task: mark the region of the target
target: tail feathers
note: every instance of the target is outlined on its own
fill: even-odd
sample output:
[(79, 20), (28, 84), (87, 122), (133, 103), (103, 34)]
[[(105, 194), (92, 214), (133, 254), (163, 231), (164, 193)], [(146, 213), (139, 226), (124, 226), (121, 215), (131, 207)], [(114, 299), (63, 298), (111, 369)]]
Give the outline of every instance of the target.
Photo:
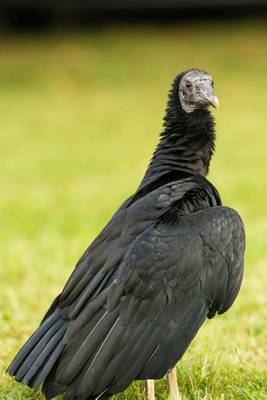
[(8, 369), (8, 373), (16, 378), (16, 380), (25, 384), (31, 387), (37, 388), (42, 384), (53, 367), (64, 348), (63, 337), (68, 326), (68, 322), (59, 317), (59, 310), (55, 310), (40, 326), (34, 334), (30, 338), (22, 348)]
[(58, 313), (54, 312), (47, 320), (45, 320), (41, 325), (27, 341), (16, 356), (9, 367), (7, 372), (12, 376), (15, 376), (18, 369), (26, 357), (31, 351), (32, 349), (35, 345), (40, 339), (49, 329), (57, 320), (59, 315), (59, 311)]
[(62, 324), (65, 324), (60, 320), (58, 320), (45, 334), (40, 340), (37, 344), (35, 344), (31, 351), (24, 360), (19, 367), (16, 373), (17, 380), (21, 381), (25, 384), (29, 384), (30, 380), (33, 375), (33, 371), (37, 371), (43, 363), (45, 359), (44, 357), (49, 355), (51, 351), (54, 347), (54, 343), (58, 338), (58, 336), (61, 332)]

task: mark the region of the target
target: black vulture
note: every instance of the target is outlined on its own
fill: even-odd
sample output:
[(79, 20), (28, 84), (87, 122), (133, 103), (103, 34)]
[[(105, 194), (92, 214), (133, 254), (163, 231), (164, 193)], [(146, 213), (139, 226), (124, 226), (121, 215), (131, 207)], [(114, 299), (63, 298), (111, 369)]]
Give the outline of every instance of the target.
[(81, 257), (61, 294), (55, 299), (38, 328), (24, 345), (8, 368), (8, 373), (24, 384), (34, 388), (41, 386), (47, 400), (63, 393), (65, 400), (81, 400), (106, 399), (125, 389), (135, 380), (159, 379), (171, 370), (181, 358), (204, 321), (228, 310), (238, 294), (242, 280), (245, 237), (242, 220), (236, 211), (222, 205), (218, 191), (205, 177), (208, 173), (210, 161), (215, 148), (215, 122), (209, 110), (210, 105), (217, 108), (218, 101), (213, 92), (213, 77), (206, 72), (196, 68), (180, 74), (176, 77), (170, 90), (161, 138), (143, 179), (135, 193), (124, 202), (101, 232)]

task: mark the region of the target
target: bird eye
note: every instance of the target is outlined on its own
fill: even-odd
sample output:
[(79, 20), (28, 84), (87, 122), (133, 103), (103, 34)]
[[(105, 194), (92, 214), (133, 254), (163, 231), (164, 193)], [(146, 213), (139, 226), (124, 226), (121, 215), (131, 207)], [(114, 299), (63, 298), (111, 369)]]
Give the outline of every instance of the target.
[(186, 88), (188, 88), (188, 89), (192, 87), (192, 86), (191, 82), (187, 81), (186, 82)]

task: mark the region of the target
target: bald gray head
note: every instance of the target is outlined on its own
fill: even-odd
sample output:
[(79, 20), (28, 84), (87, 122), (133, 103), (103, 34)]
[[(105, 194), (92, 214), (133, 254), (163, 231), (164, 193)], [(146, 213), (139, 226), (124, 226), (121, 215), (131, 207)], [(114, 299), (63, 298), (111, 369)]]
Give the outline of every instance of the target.
[(218, 98), (214, 95), (213, 90), (213, 80), (212, 76), (205, 72), (197, 69), (193, 69), (184, 74), (181, 79), (179, 85), (179, 97), (181, 106), (185, 112), (189, 113), (194, 111), (194, 110), (206, 108), (210, 105), (218, 109), (219, 103)]

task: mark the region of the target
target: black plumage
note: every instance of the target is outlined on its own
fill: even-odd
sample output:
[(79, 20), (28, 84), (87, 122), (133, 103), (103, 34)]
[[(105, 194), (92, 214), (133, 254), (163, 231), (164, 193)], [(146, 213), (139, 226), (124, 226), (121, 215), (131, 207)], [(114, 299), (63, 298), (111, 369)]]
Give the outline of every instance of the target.
[[(135, 194), (126, 200), (81, 258), (62, 292), (55, 300), (36, 331), (22, 348), (7, 371), (21, 382), (35, 388), (41, 385), (47, 400), (63, 392), (67, 400), (105, 399), (116, 393), (124, 390), (134, 379), (162, 378), (180, 359), (205, 319), (224, 312), (233, 304), (240, 287), (243, 273), (244, 237), (243, 224), (237, 212), (222, 205), (220, 197), (214, 186), (205, 178), (215, 146), (214, 120), (208, 108), (201, 103), (194, 109), (181, 106), (181, 82), (189, 72), (177, 76), (170, 91), (161, 139), (145, 175)], [(207, 80), (205, 71), (192, 70), (193, 77), (199, 76)]]

